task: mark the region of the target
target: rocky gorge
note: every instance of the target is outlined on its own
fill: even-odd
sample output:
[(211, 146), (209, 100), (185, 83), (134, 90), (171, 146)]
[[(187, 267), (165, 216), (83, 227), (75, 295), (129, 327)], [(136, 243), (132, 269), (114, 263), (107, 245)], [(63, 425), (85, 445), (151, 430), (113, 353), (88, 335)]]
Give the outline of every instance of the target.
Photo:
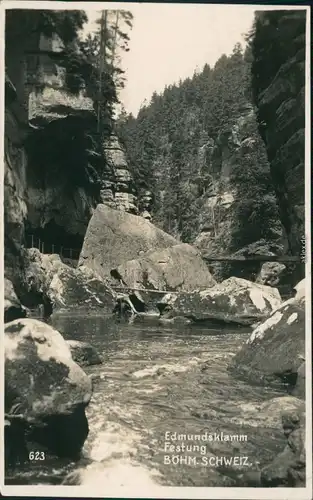
[[(193, 241), (184, 239), (179, 231), (164, 229), (153, 206), (151, 190), (139, 187), (117, 127), (105, 138), (98, 131), (95, 98), (88, 86), (77, 94), (68, 90), (63, 63), (67, 45), (59, 36), (35, 32), (34, 37), (28, 36), (32, 24), (25, 28), (24, 39), (15, 48), (8, 39), (6, 58), (4, 207), (5, 251), (4, 316), (5, 375), (5, 445), (7, 473), (28, 462), (31, 449), (78, 463), (78, 469), (62, 478), (63, 484), (88, 484), (106, 473), (107, 465), (89, 458), (83, 463), (88, 438), (97, 428), (87, 411), (98, 401), (102, 375), (89, 372), (93, 366), (111, 366), (104, 350), (94, 346), (91, 333), (81, 340), (68, 322), (64, 330), (56, 326), (62, 315), (74, 318), (80, 314), (104, 318), (123, 329), (134, 322), (143, 332), (156, 323), (158, 329), (174, 329), (178, 324), (192, 336), (196, 330), (248, 333), (248, 339), (238, 341), (228, 357), (224, 377), (242, 381), (244, 391), (255, 385), (268, 390), (272, 398), (243, 403), (239, 401), (228, 424), (262, 427), (280, 433), (285, 441), (276, 456), (271, 450), (261, 469), (255, 463), (253, 471), (217, 470), (212, 476), (212, 485), (295, 486), (305, 486), (304, 400), (305, 396), (305, 326), (306, 282), (303, 269), (291, 272), (277, 262), (246, 268), (244, 275), (219, 264), (209, 266), (203, 257), (208, 253), (247, 255), (256, 253), (277, 254), (283, 245), (293, 256), (299, 249), (291, 244), (296, 220), (292, 209), (288, 220), (277, 218), (273, 246), (262, 240), (234, 249), (228, 237), (235, 218), (236, 191), (230, 175), (242, 151), (249, 155), (255, 146), (253, 130), (257, 128), (257, 115), (251, 105), (243, 108), (233, 125), (213, 139), (208, 136), (198, 150), (199, 176), (205, 188), (200, 197), (201, 222)], [(123, 375), (121, 387), (145, 377), (165, 378), (170, 370), (164, 360), (164, 366), (141, 367)], [(210, 383), (212, 360), (201, 343), (202, 352), (195, 362), (194, 385)], [(76, 249), (77, 255), (66, 260), (62, 248)], [(282, 298), (280, 284), (288, 283), (289, 296)], [(198, 412), (196, 417), (201, 423), (211, 417)], [(106, 325), (101, 332), (101, 344), (109, 329)], [(37, 249), (31, 244), (38, 240), (43, 243)], [(285, 203), (293, 204), (292, 192)], [(165, 188), (160, 178), (157, 190)], [(152, 350), (146, 360), (154, 360)], [(179, 379), (180, 368), (174, 375)], [(218, 449), (209, 452), (218, 455)]]

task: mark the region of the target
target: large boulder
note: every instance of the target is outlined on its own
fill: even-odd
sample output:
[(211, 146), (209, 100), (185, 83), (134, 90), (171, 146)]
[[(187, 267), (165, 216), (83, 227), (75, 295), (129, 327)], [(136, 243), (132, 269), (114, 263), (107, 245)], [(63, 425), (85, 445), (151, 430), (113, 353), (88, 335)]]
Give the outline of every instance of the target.
[(27, 314), (27, 309), (22, 305), (15, 292), (12, 282), (6, 278), (4, 278), (4, 322), (6, 323), (14, 320), (20, 318), (25, 318)]
[(9, 415), (17, 408), (25, 421), (31, 426), (28, 432), (28, 438), (30, 442), (39, 443), (55, 455), (74, 458), (78, 457), (80, 451), (88, 435), (88, 423), (85, 413), (85, 409), (90, 400), (92, 392), (91, 381), (81, 368), (73, 361), (69, 347), (59, 332), (45, 323), (32, 319), (18, 319), (6, 325), (4, 338), (5, 360), (5, 413)]
[(247, 379), (258, 383), (263, 382), (267, 383), (278, 381), (290, 384), (292, 386), (297, 382), (298, 370), (303, 362), (305, 351), (305, 298), (302, 293), (302, 288), (295, 297), (288, 300), (282, 304), (272, 312), (268, 319), (256, 327), (245, 344), (234, 357), (229, 368), (235, 373)]
[(109, 285), (102, 280), (100, 276), (96, 275), (92, 270), (83, 266), (77, 269), (70, 267), (63, 263), (58, 255), (41, 254), (38, 249), (29, 249), (27, 252), (27, 257), (25, 269), (25, 275), (26, 287), (29, 292), (51, 305), (51, 312), (61, 308), (69, 309), (70, 308), (85, 307), (89, 309), (99, 308), (104, 312), (109, 313), (113, 311), (115, 304), (114, 295)]
[(172, 318), (178, 316), (187, 317), (196, 321), (216, 321), (230, 323), (236, 323), (242, 325), (250, 325), (267, 317), (276, 308), (281, 304), (281, 299), (277, 289), (253, 283), (247, 280), (232, 277), (208, 289), (202, 291), (191, 293), (180, 293), (176, 295), (169, 294), (163, 298), (159, 306), (163, 317)]
[(115, 276), (130, 288), (146, 288), (150, 289), (171, 291), (175, 290), (190, 291), (208, 289), (216, 284), (205, 263), (201, 258), (197, 250), (190, 245), (186, 244), (179, 244), (168, 248), (149, 252), (136, 259), (128, 261), (120, 265), (113, 271)]
[(90, 268), (99, 274), (102, 278), (110, 276), (110, 271), (129, 260), (137, 258), (141, 254), (153, 249), (155, 250), (162, 249), (173, 246), (178, 243), (177, 240), (152, 224), (142, 217), (130, 214), (123, 211), (115, 210), (105, 205), (99, 204), (95, 210), (88, 226), (78, 264), (79, 266), (84, 265)]
[(89, 269), (83, 266), (78, 269), (74, 269), (62, 263), (55, 272), (48, 288), (47, 295), (52, 303), (53, 309), (66, 308), (77, 308), (78, 305), (83, 308), (94, 309), (100, 309), (104, 313), (112, 313), (115, 306), (115, 302), (113, 293), (111, 289), (101, 278), (97, 276)]
[(90, 344), (86, 342), (79, 341), (73, 340), (68, 340), (67, 343), (70, 349), (73, 360), (81, 367), (100, 364), (102, 363), (102, 360), (96, 349)]

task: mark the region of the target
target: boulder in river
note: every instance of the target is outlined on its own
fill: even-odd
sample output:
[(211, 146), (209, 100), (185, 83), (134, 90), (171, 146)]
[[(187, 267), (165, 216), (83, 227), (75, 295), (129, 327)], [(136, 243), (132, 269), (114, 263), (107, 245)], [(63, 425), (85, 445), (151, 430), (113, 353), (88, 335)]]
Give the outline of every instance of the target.
[(28, 249), (25, 272), (26, 287), (31, 294), (38, 297), (38, 301), (42, 300), (50, 303), (51, 307), (51, 312), (61, 308), (77, 308), (77, 305), (90, 309), (99, 308), (104, 312), (109, 313), (113, 311), (115, 304), (114, 294), (108, 284), (106, 283), (90, 269), (82, 266), (78, 269), (73, 268), (63, 263), (58, 255), (54, 254), (42, 254), (36, 249)]
[(195, 321), (202, 321), (231, 323), (235, 323), (241, 325), (250, 325), (265, 318), (277, 307), (281, 304), (281, 300), (280, 295), (277, 289), (257, 284), (241, 278), (232, 277), (210, 288), (202, 291), (191, 293), (180, 293), (176, 295), (169, 294), (164, 297), (159, 304), (162, 315), (162, 317), (171, 318), (178, 316), (183, 316), (191, 319)]
[(73, 360), (81, 367), (93, 365), (102, 364), (102, 360), (96, 349), (90, 344), (86, 342), (79, 341), (73, 340), (68, 340), (67, 343), (70, 348)]
[(77, 458), (88, 435), (88, 423), (85, 413), (85, 409), (90, 400), (92, 392), (91, 380), (73, 360), (69, 346), (58, 331), (45, 323), (34, 319), (18, 319), (5, 325), (4, 345), (5, 353), (5, 413), (9, 415), (17, 408), (24, 421), (29, 425), (28, 440), (43, 446), (52, 453), (64, 457)]
[(4, 322), (6, 323), (14, 320), (20, 318), (25, 318), (27, 315), (27, 309), (22, 305), (15, 292), (12, 282), (6, 278), (4, 278)]
[(176, 245), (179, 242), (174, 238), (152, 224), (142, 217), (138, 216), (122, 211), (112, 209), (105, 205), (99, 204), (95, 210), (88, 226), (78, 264), (79, 266), (84, 265), (90, 268), (100, 275), (102, 278), (109, 277), (111, 270), (128, 261), (136, 258), (141, 254), (153, 249), (155, 250), (162, 249)]
[(299, 292), (295, 297), (288, 300), (275, 309), (266, 321), (260, 324), (252, 333), (249, 339), (234, 357), (229, 368), (234, 373), (244, 378), (257, 383), (264, 382), (266, 383), (278, 381), (294, 386), (297, 380), (298, 369), (303, 362), (305, 351), (305, 299), (301, 288)]
[(163, 249), (149, 251), (137, 258), (123, 263), (113, 270), (114, 276), (130, 288), (145, 288), (159, 290), (175, 290), (190, 291), (207, 289), (215, 285), (216, 282), (209, 271), (207, 266), (200, 256), (198, 251), (189, 244), (182, 243)]

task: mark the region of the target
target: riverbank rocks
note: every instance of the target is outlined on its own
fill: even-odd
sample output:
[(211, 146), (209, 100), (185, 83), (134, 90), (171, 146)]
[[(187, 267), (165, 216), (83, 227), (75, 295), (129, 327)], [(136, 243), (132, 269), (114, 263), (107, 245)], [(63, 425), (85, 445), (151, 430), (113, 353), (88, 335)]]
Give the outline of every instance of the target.
[(303, 295), (303, 287), (299, 287), (299, 291), (295, 297), (288, 300), (273, 311), (268, 319), (262, 323), (255, 329), (246, 343), (233, 358), (229, 369), (241, 377), (257, 383), (282, 382), (292, 386), (296, 385), (298, 370), (303, 362), (305, 351), (305, 298)]
[(86, 342), (78, 341), (74, 340), (70, 340), (66, 342), (70, 349), (73, 360), (81, 367), (93, 365), (102, 364), (102, 360), (100, 356), (94, 347), (90, 344)]
[(261, 476), (261, 486), (270, 487), (277, 487), (281, 486), (290, 487), (305, 487), (306, 477), (306, 461), (305, 438), (305, 427), (303, 419), (295, 412), (289, 412), (282, 416), (282, 424), (284, 433), (287, 440), (287, 444), (284, 450), (276, 456), (274, 460), (268, 465), (262, 469)]
[(287, 413), (295, 412), (300, 415), (302, 419), (304, 419), (305, 409), (305, 403), (303, 400), (293, 396), (287, 395), (289, 396), (279, 396), (263, 402), (256, 402), (240, 403), (237, 408), (238, 412), (236, 416), (231, 418), (231, 422), (237, 425), (242, 425), (252, 427), (258, 427), (281, 428), (282, 417)]
[(292, 394), (297, 397), (305, 399), (306, 385), (305, 380), (306, 370), (305, 365), (305, 361), (303, 361), (299, 368), (298, 367), (297, 374), (296, 383), (293, 389)]
[(42, 254), (36, 249), (31, 249), (27, 251), (28, 256), (25, 274), (26, 287), (38, 300), (42, 299), (44, 303), (49, 301), (51, 312), (62, 308), (66, 309), (75, 308), (78, 306), (90, 309), (100, 308), (104, 313), (110, 313), (114, 310), (115, 302), (112, 290), (105, 282), (90, 269), (82, 266), (78, 269), (73, 268), (63, 263), (58, 255), (53, 255)]
[(4, 278), (4, 322), (6, 323), (14, 320), (20, 318), (25, 318), (27, 315), (27, 309), (22, 305), (17, 296), (14, 289), (12, 282), (6, 278)]
[(202, 291), (191, 293), (169, 294), (162, 299), (158, 305), (161, 311), (162, 317), (171, 318), (178, 316), (183, 316), (191, 319), (195, 321), (214, 321), (228, 323), (235, 323), (241, 325), (250, 325), (267, 317), (275, 308), (281, 304), (281, 299), (277, 289), (253, 283), (247, 280), (239, 278), (232, 277), (210, 288)]
[(145, 288), (159, 290), (177, 290), (188, 291), (208, 289), (216, 284), (205, 263), (201, 258), (197, 250), (190, 245), (186, 244), (179, 244), (168, 248), (160, 250), (148, 252), (136, 259), (128, 261), (122, 264), (112, 271), (115, 277), (131, 288)]
[(176, 239), (155, 226), (142, 217), (131, 214), (121, 211), (112, 209), (105, 205), (99, 204), (95, 210), (88, 226), (78, 264), (79, 266), (84, 265), (92, 269), (103, 278), (110, 276), (111, 270), (132, 259), (136, 259), (142, 254), (152, 249), (157, 250), (173, 246), (179, 242)]
[(79, 454), (88, 434), (88, 423), (85, 413), (85, 409), (90, 400), (92, 392), (91, 381), (81, 368), (73, 361), (70, 349), (59, 332), (45, 323), (32, 319), (18, 319), (5, 326), (4, 344), (5, 354), (5, 413), (9, 414), (18, 407), (19, 412), (30, 426), (27, 437), (30, 442), (37, 443), (56, 455), (75, 459)]
[(112, 313), (115, 306), (115, 301), (113, 297), (113, 293), (109, 286), (89, 269), (84, 266), (78, 269), (74, 269), (64, 264), (60, 264), (54, 273), (48, 289), (47, 294), (52, 304), (54, 310), (62, 308), (66, 309), (79, 307), (91, 309), (101, 309), (101, 312), (109, 314)]

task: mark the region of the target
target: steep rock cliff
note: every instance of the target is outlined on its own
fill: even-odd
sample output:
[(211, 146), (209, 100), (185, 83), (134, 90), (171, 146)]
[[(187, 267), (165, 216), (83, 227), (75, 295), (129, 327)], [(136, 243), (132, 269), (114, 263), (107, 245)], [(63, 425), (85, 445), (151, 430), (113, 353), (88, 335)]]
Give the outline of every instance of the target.
[[(256, 254), (273, 255), (281, 252), (286, 244), (282, 226), (278, 218), (275, 198), (273, 202), (273, 218), (267, 220), (269, 227), (266, 233), (258, 233), (252, 226), (249, 232), (249, 220), (253, 211), (253, 206), (247, 210), (247, 217), (245, 221), (247, 237), (245, 239), (242, 227), (239, 227), (242, 207), (242, 200), (246, 198), (245, 204), (251, 203), (249, 198), (260, 195), (254, 188), (253, 183), (262, 164), (265, 176), (269, 176), (269, 165), (259, 158), (260, 152), (264, 148), (255, 132), (257, 127), (255, 109), (248, 103), (241, 111), (234, 125), (218, 134), (216, 140), (210, 138), (205, 145), (200, 148), (198, 153), (200, 169), (199, 176), (202, 182), (203, 193), (198, 203), (199, 217), (199, 233), (194, 243), (204, 254), (213, 256), (234, 255), (238, 253), (242, 255)], [(222, 262), (210, 265), (214, 270), (216, 277), (225, 278), (232, 275), (254, 280), (259, 269), (259, 264), (230, 265)], [(272, 191), (267, 185), (268, 195)], [(253, 177), (249, 184), (249, 175)]]
[(101, 187), (101, 202), (114, 208), (135, 214), (138, 214), (137, 204), (136, 189), (133, 178), (128, 168), (128, 166), (125, 153), (116, 134), (112, 134), (108, 141), (105, 142), (103, 146), (104, 153), (107, 165), (111, 168), (113, 175), (111, 180), (103, 179)]
[(23, 247), (35, 244), (38, 239), (45, 243), (45, 251), (60, 251), (62, 246), (80, 250), (89, 220), (97, 204), (102, 201), (103, 190), (106, 185), (110, 185), (114, 207), (136, 213), (136, 199), (133, 193), (134, 187), (125, 162), (116, 136), (113, 137), (115, 156), (107, 153), (110, 146), (99, 139), (94, 103), (85, 87), (78, 93), (69, 92), (64, 65), (64, 44), (57, 35), (48, 37), (30, 30), (17, 45), (7, 44), (6, 51), (5, 169), (4, 182), (5, 266), (6, 275), (18, 286), (23, 265)]
[(306, 14), (305, 10), (287, 11), (279, 11), (259, 12), (256, 18), (252, 42), (253, 61), (252, 68), (253, 79), (252, 84), (255, 100), (258, 110), (259, 129), (266, 146), (272, 177), (280, 207), (281, 219), (286, 231), (290, 252), (294, 255), (300, 255), (302, 244), (301, 239), (304, 235), (304, 166), (305, 90), (305, 34)]

